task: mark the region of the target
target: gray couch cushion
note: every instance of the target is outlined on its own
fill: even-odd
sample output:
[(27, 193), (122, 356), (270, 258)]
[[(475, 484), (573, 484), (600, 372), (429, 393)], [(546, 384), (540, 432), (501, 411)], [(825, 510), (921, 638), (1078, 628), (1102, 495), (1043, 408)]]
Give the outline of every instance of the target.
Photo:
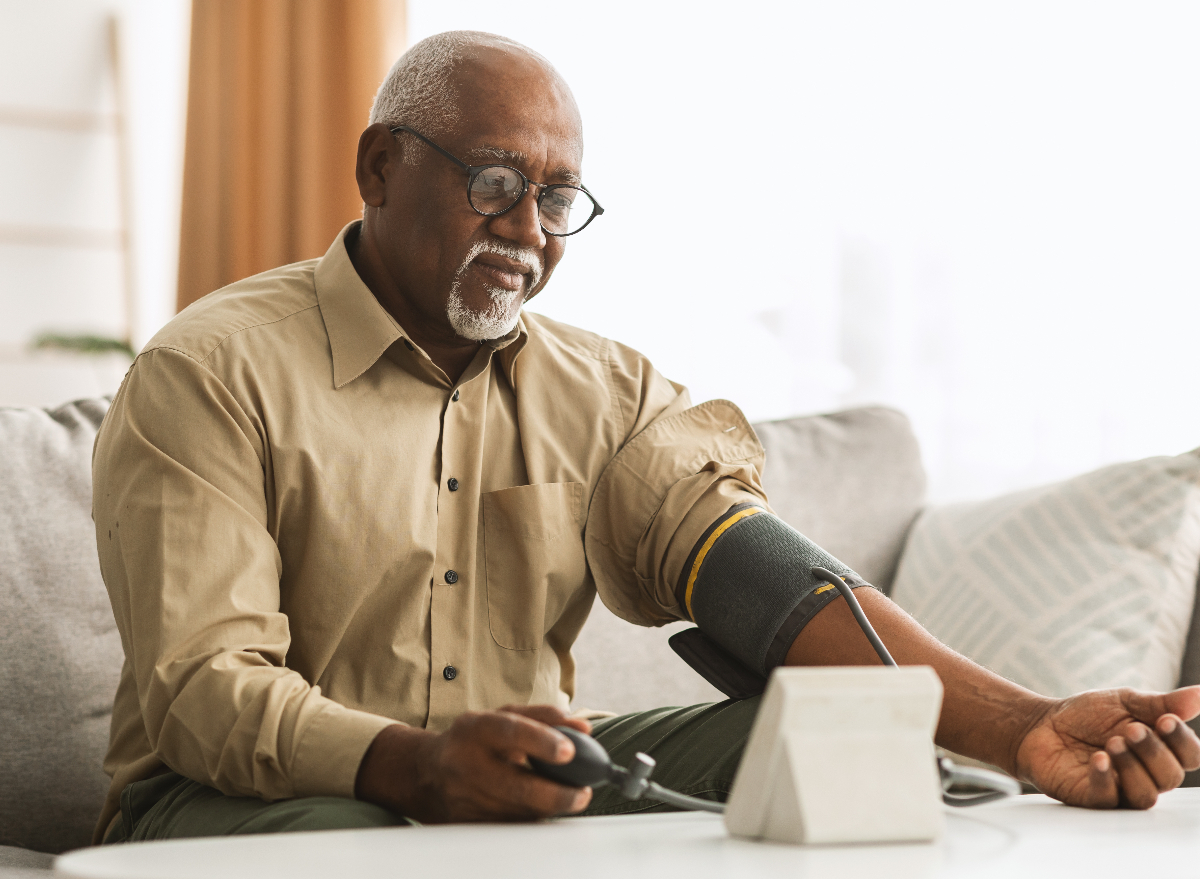
[(12, 846), (0, 845), (0, 879), (15, 879), (19, 876), (49, 876), (45, 871), (49, 871), (52, 867), (54, 856), (49, 854)]
[(771, 505), (781, 518), (860, 574), (864, 579), (888, 593), (890, 589), (908, 530), (924, 504), (926, 481), (918, 444), (906, 415), (887, 407), (864, 407), (825, 415), (790, 419), (753, 425), (767, 451), (764, 482)]
[(109, 782), (101, 766), (107, 743), (109, 720), (123, 654), (97, 560), (91, 510), (90, 448), (107, 407), (107, 400), (85, 400), (48, 412), (38, 409), (0, 408), (0, 732), (0, 842), (53, 853), (88, 844)]
[(1179, 678), (1200, 561), (1200, 453), (1188, 453), (1110, 465), (1067, 480), (980, 501), (932, 506), (923, 511), (907, 541), (891, 597), (940, 641), (1011, 681), (1048, 696), (1063, 697), (1089, 689), (1123, 686), (1156, 691), (1170, 690)]
[[(907, 531), (924, 503), (925, 478), (917, 442), (905, 415), (884, 407), (869, 407), (753, 425), (767, 451), (764, 480), (770, 503), (779, 516), (885, 591), (891, 585)], [(677, 623), (658, 629), (642, 629), (618, 619), (598, 601), (573, 651), (577, 662), (577, 694), (573, 705), (622, 713), (672, 705), (685, 705), (725, 698), (675, 655), (667, 643), (668, 636), (689, 624)]]

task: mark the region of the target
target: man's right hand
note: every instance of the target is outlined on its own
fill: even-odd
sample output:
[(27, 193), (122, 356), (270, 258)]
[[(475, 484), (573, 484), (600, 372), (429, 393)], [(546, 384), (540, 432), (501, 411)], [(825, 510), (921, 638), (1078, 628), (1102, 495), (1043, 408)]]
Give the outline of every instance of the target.
[(528, 820), (581, 811), (591, 801), (591, 788), (568, 788), (538, 776), (528, 770), (527, 758), (532, 756), (551, 763), (564, 764), (574, 756), (573, 743), (551, 727), (565, 724), (590, 733), (590, 724), (583, 719), (569, 718), (555, 707), (544, 706), (506, 706), (499, 711), (465, 713), (441, 734), (397, 724), (381, 731), (367, 750), (357, 774), (355, 794), (358, 799), (379, 804), (399, 814), (426, 823), (477, 821)]

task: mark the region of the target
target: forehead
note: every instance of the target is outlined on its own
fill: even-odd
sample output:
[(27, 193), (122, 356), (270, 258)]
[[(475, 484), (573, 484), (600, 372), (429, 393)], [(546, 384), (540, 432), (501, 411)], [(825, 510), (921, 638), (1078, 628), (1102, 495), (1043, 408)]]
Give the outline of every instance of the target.
[(490, 52), (463, 60), (455, 74), (459, 120), (455, 127), (454, 139), (462, 152), (461, 158), (474, 164), (497, 162), (553, 173), (556, 177), (577, 179), (581, 169), (583, 149), (582, 128), (578, 110), (569, 89), (557, 74), (535, 59), (509, 52)]
[[(546, 150), (544, 160), (538, 155), (513, 147), (523, 142), (523, 138), (507, 133), (492, 139), (484, 138), (478, 145), (474, 145), (462, 152), (460, 158), (472, 165), (496, 163), (508, 165), (524, 170), (531, 176), (544, 178), (539, 182), (563, 182), (577, 185), (581, 184), (581, 151), (568, 150), (562, 156), (552, 147)], [(505, 142), (509, 146), (500, 146)]]

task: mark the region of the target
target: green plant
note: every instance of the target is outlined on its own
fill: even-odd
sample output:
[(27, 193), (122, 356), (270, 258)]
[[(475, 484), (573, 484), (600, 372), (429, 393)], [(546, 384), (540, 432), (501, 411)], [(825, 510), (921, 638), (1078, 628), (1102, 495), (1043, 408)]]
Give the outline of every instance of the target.
[(84, 354), (100, 354), (112, 352), (122, 352), (132, 360), (137, 356), (131, 345), (126, 341), (108, 337), (87, 334), (71, 335), (48, 332), (37, 335), (33, 345), (37, 349), (51, 349), (69, 351)]

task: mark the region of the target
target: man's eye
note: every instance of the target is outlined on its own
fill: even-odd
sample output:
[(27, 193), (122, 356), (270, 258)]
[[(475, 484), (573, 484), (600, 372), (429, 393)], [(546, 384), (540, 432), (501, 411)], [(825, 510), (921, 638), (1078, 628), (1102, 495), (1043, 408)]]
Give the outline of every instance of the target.
[(542, 211), (550, 214), (554, 216), (566, 216), (570, 212), (573, 200), (568, 194), (561, 191), (553, 191), (545, 196), (542, 202)]

